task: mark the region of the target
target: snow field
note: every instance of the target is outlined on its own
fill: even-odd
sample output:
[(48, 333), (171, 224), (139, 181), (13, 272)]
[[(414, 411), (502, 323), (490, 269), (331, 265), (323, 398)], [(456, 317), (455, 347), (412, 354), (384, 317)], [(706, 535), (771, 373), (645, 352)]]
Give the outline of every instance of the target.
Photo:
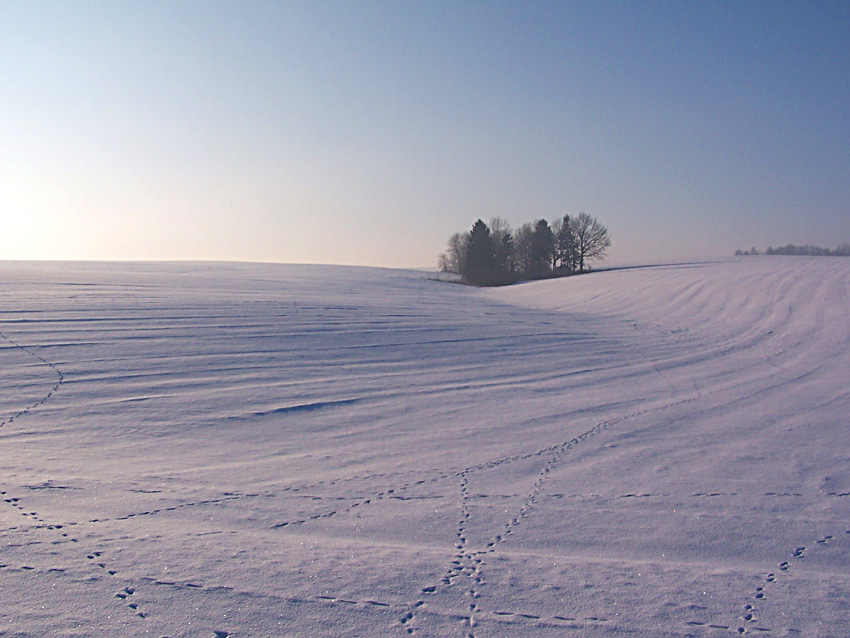
[(850, 268), (844, 259), (766, 258), (634, 269), (482, 290), (431, 281), (423, 273), (335, 267), (220, 264), (0, 264), (0, 535), (0, 636), (547, 636), (846, 636), (850, 631), (850, 490), (848, 285)]

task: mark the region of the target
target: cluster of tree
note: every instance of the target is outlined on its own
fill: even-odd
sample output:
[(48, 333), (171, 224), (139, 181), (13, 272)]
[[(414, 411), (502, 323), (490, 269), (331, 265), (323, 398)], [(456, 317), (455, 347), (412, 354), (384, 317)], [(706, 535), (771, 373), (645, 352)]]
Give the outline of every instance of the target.
[[(771, 255), (791, 255), (814, 256), (850, 256), (850, 243), (843, 243), (834, 250), (817, 246), (807, 245), (799, 245), (789, 244), (783, 247), (774, 248), (770, 246), (764, 254)], [(757, 255), (762, 254), (754, 247), (750, 250), (736, 250), (735, 255), (739, 256), (744, 255)]]
[(505, 220), (496, 217), (488, 225), (479, 218), (468, 233), (455, 233), (449, 238), (447, 250), (439, 256), (438, 265), (442, 271), (460, 274), (467, 283), (482, 286), (503, 285), (522, 280), (567, 275), (587, 270), (591, 261), (602, 259), (610, 243), (609, 231), (594, 217), (585, 212), (572, 217), (566, 215), (551, 225), (544, 219), (524, 224), (513, 231)]

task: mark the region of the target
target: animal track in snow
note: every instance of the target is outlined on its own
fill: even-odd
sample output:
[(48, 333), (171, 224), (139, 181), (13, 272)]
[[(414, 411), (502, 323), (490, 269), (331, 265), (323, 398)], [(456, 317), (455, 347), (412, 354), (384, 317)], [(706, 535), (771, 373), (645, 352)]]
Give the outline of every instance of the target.
[[(546, 485), (550, 475), (560, 463), (565, 453), (581, 443), (613, 426), (645, 414), (688, 403), (702, 396), (700, 388), (693, 382), (693, 391), (681, 399), (673, 383), (653, 360), (656, 372), (666, 379), (671, 389), (670, 400), (662, 405), (632, 412), (598, 423), (588, 430), (567, 441), (533, 452), (508, 456), (466, 468), (458, 474), (461, 480), (461, 514), (457, 532), (456, 551), (439, 585), (427, 585), (420, 590), (424, 594), (434, 594), (440, 586), (451, 587), (464, 575), (471, 580), (467, 593), (471, 599), (464, 621), (466, 638), (475, 638), (476, 617), (483, 613), (476, 601), (479, 596), (478, 587), (484, 583), (483, 573), (484, 557), (495, 552), (498, 544), (505, 543), (522, 521), (529, 517)], [(468, 547), (466, 527), (470, 514), (469, 476), (478, 471), (496, 468), (502, 465), (543, 456), (549, 456), (525, 501), (518, 511), (503, 524), (500, 532), (490, 539), (481, 551), (471, 551)], [(416, 610), (422, 607), (424, 601), (418, 600), (406, 609), (405, 613), (399, 621), (406, 629), (409, 635), (415, 633), (415, 628), (411, 623), (415, 620)], [(647, 497), (651, 495), (626, 494), (623, 498)], [(532, 619), (534, 615), (519, 616)]]
[[(788, 560), (781, 561), (778, 565), (778, 572), (771, 572), (766, 575), (761, 585), (756, 588), (751, 597), (752, 601), (745, 605), (741, 617), (741, 623), (737, 628), (737, 633), (744, 634), (750, 631), (769, 632), (771, 629), (753, 625), (757, 622), (758, 609), (757, 605), (765, 601), (770, 588), (782, 574), (787, 573), (791, 568), (794, 561), (804, 559), (807, 551), (807, 546), (801, 545), (795, 548)], [(835, 537), (831, 535), (826, 535), (815, 541), (817, 546), (826, 547)], [(847, 530), (846, 534), (850, 534), (850, 530)]]
[[(373, 503), (391, 498), (395, 499), (400, 498), (397, 493), (405, 490), (415, 485), (438, 482), (445, 477), (441, 475), (427, 480), (421, 480), (414, 483), (406, 483), (401, 486), (378, 492), (366, 498), (362, 498), (355, 501), (346, 507), (330, 510), (320, 513), (296, 519), (281, 522), (273, 525), (271, 529), (280, 529), (292, 526), (302, 525), (314, 521), (351, 513), (359, 508)], [(447, 472), (444, 476), (448, 476)]]
[(53, 363), (48, 361), (27, 346), (24, 346), (16, 342), (0, 331), (0, 337), (11, 345), (27, 354), (52, 370), (57, 376), (57, 381), (42, 398), (13, 415), (4, 421), (0, 422), (0, 427), (10, 424), (21, 417), (48, 401), (64, 382), (65, 378), (64, 373)]
[[(465, 575), (470, 581), (468, 595), (473, 600), (469, 604), (464, 623), (467, 630), (466, 638), (474, 638), (474, 629), (477, 624), (475, 618), (481, 611), (476, 601), (479, 596), (479, 587), (484, 583), (483, 572), (484, 556), (488, 553), (494, 553), (496, 544), (505, 542), (522, 520), (528, 517), (535, 504), (546, 480), (565, 452), (613, 424), (626, 418), (626, 416), (600, 423), (589, 430), (564, 443), (532, 453), (512, 456), (467, 468), (459, 473), (461, 481), (461, 514), (457, 532), (456, 553), (441, 581), (444, 586), (451, 587), (460, 576)], [(491, 469), (503, 464), (528, 459), (548, 454), (551, 456), (540, 471), (531, 491), (515, 516), (511, 517), (502, 527), (502, 531), (491, 539), (481, 551), (470, 551), (467, 546), (466, 526), (470, 516), (469, 503), (470, 497), (468, 476), (478, 470)], [(422, 593), (435, 593), (440, 585), (430, 585), (421, 589)], [(405, 626), (415, 618), (414, 606), (407, 611), (414, 614), (404, 622)], [(411, 626), (407, 626), (408, 633), (412, 634), (416, 630)]]
[[(128, 609), (140, 618), (145, 618), (148, 614), (140, 609), (138, 603), (134, 602), (131, 597), (135, 594), (135, 589), (130, 586), (126, 586), (115, 594), (114, 597), (125, 602)], [(109, 568), (105, 559), (102, 551), (97, 550), (85, 554), (85, 557), (93, 567), (106, 573), (108, 576), (113, 577), (117, 575), (117, 571)], [(58, 568), (54, 567), (47, 570), (49, 572), (64, 572), (65, 568)], [(56, 526), (47, 526), (48, 529), (61, 529), (62, 525)], [(35, 570), (35, 568), (30, 566), (23, 566), (22, 569), (27, 570)], [(71, 542), (78, 542), (77, 538), (67, 538)], [(62, 533), (62, 537), (68, 537), (67, 533)]]
[(3, 501), (19, 511), (17, 512), (22, 516), (34, 522), (36, 528), (45, 528), (51, 530), (61, 530), (64, 526), (61, 524), (50, 524), (45, 521), (34, 511), (30, 511), (22, 505), (20, 503), (20, 499), (17, 497), (8, 496), (6, 491), (3, 491), (0, 495), (4, 496)]
[(90, 519), (87, 523), (97, 523), (128, 520), (133, 518), (156, 515), (166, 512), (171, 512), (186, 508), (190, 508), (205, 505), (216, 504), (229, 501), (238, 500), (242, 498), (259, 496), (259, 494), (245, 494), (241, 495), (224, 496), (220, 498), (212, 499), (207, 499), (160, 508), (142, 511), (128, 514), (112, 518), (100, 518)]
[[(147, 613), (139, 608), (139, 604), (135, 602), (132, 598), (136, 592), (135, 588), (129, 585), (125, 585), (121, 590), (114, 594), (115, 598), (125, 603), (127, 608), (138, 617), (143, 619), (147, 617)], [(91, 564), (107, 573), (111, 577), (116, 577), (118, 574), (117, 570), (109, 568), (105, 559), (102, 551), (93, 551), (85, 555)]]
[(417, 613), (448, 618), (462, 622), (464, 636), (468, 637), (483, 619), (494, 622), (534, 626), (573, 627), (609, 623), (610, 619), (599, 616), (586, 616), (561, 614), (553, 615), (541, 615), (519, 610), (507, 610), (503, 609), (493, 612), (486, 612), (479, 609), (476, 603), (470, 603), (469, 607), (475, 606), (475, 615), (470, 625), (468, 612), (446, 611), (432, 609), (423, 601), (418, 601), (412, 605), (385, 602), (369, 599), (360, 599), (356, 600), (329, 595), (318, 595), (320, 596), (291, 599), (291, 602), (301, 603), (308, 602), (319, 602), (332, 605), (339, 604), (367, 609), (372, 606), (403, 612), (398, 621), (398, 626), (404, 628), (407, 634), (416, 634), (416, 628), (411, 624)]

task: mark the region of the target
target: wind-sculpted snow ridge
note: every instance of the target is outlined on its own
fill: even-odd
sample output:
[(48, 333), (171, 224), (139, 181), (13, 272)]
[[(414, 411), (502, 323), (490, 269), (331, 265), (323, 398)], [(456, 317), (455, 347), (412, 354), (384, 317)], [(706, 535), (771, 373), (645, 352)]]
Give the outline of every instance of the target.
[(250, 636), (588, 636), (850, 636), (850, 389), (850, 265), (836, 259), (766, 258), (621, 270), (486, 290), (439, 283), (417, 272), (335, 267), (217, 264), (0, 264), (0, 542), (0, 636), (152, 636), (216, 638)]

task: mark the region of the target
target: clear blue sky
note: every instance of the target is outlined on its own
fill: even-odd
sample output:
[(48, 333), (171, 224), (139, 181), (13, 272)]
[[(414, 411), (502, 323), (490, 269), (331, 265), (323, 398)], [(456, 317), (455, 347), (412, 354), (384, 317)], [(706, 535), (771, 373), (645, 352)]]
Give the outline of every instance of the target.
[(7, 2), (0, 3), (0, 259), (207, 259), (412, 266), (432, 266), (451, 232), (468, 229), (476, 218), (505, 217), (513, 224), (586, 210), (610, 227), (612, 261), (644, 261), (730, 255), (735, 249), (795, 242), (832, 246), (850, 239), (850, 3), (846, 2), (164, 2)]

